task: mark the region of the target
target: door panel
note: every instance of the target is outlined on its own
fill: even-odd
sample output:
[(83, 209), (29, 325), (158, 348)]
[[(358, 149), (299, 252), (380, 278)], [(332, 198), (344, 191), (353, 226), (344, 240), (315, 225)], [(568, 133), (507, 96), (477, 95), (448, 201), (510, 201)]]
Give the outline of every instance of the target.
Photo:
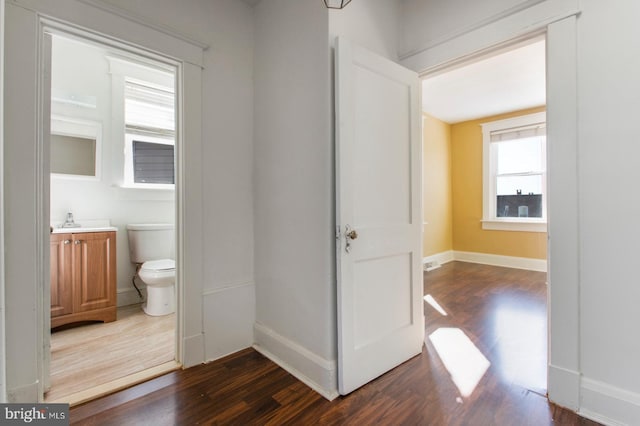
[(338, 365), (340, 394), (347, 394), (422, 351), (424, 335), (424, 321), (422, 309), (422, 263), (421, 158), (419, 81), (417, 74), (339, 38), (336, 50), (336, 174), (338, 307)]

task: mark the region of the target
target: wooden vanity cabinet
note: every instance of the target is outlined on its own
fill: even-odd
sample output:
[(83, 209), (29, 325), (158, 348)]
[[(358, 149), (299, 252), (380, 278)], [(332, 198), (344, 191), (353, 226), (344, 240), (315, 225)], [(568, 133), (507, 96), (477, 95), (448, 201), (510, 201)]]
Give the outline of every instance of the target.
[(110, 322), (116, 320), (116, 232), (87, 232), (79, 233), (51, 234), (50, 267), (51, 299), (51, 328), (74, 322), (87, 321), (97, 321)]

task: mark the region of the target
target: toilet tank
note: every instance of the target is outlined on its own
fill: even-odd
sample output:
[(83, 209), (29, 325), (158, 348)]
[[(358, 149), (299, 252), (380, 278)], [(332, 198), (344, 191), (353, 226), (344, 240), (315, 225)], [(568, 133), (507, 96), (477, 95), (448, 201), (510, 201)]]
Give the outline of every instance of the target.
[(132, 263), (143, 263), (150, 260), (167, 259), (175, 259), (175, 233), (173, 224), (162, 223), (160, 224), (131, 224), (127, 225), (130, 259)]

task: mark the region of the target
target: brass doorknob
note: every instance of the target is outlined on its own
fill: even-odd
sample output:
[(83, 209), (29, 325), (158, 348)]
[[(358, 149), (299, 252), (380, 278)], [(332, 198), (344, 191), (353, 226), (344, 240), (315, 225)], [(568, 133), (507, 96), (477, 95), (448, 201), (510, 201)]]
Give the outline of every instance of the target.
[(353, 240), (357, 239), (358, 235), (356, 231), (357, 230), (351, 230), (345, 234), (347, 238)]

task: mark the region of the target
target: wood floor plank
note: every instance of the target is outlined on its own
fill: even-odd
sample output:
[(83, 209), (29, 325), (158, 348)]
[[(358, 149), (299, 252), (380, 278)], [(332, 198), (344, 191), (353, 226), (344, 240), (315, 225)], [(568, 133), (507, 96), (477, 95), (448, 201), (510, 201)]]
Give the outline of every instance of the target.
[(152, 317), (145, 314), (139, 305), (132, 305), (117, 309), (117, 321), (108, 323), (72, 324), (53, 330), (51, 338), (51, 389), (45, 396), (45, 401), (67, 402), (66, 397), (113, 381), (174, 360), (175, 356), (175, 314), (158, 317)]
[[(465, 425), (482, 426), (599, 425), (572, 412), (549, 403), (545, 396), (546, 382), (546, 273), (453, 262), (425, 274), (425, 295), (431, 295), (445, 315), (425, 301), (425, 343), (422, 353), (352, 393), (329, 402), (253, 349), (247, 349), (211, 363), (176, 372), (124, 391), (71, 409), (71, 423), (81, 425), (251, 425)], [(485, 358), (489, 364), (485, 371), (475, 372), (472, 389), (463, 391), (456, 379), (455, 363), (447, 359), (446, 351), (434, 343), (442, 335), (460, 339), (474, 355), (464, 359)]]

